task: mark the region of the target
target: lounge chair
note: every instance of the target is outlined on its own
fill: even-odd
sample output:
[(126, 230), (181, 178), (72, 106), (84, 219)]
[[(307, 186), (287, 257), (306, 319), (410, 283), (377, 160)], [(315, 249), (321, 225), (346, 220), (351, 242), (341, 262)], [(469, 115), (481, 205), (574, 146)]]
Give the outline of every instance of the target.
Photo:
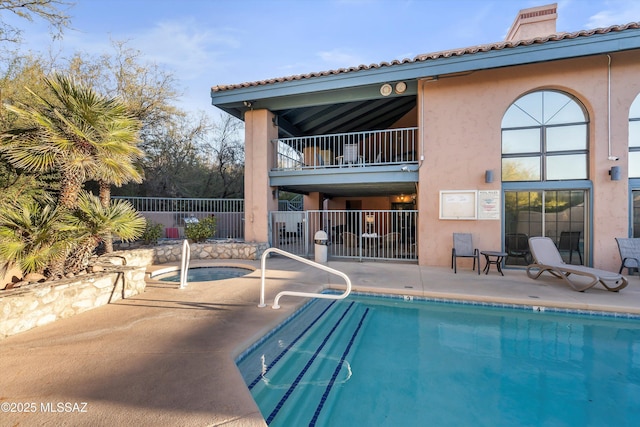
[[(527, 275), (533, 279), (537, 279), (542, 273), (547, 272), (563, 280), (571, 287), (575, 290), (582, 292), (600, 283), (608, 290), (616, 292), (627, 286), (628, 282), (626, 278), (620, 274), (603, 270), (593, 268), (580, 265), (569, 265), (564, 262), (558, 250), (552, 240), (547, 237), (531, 237), (529, 240), (529, 247), (535, 262), (528, 266), (526, 270)], [(583, 281), (576, 281), (569, 279), (572, 274), (578, 276), (583, 276), (589, 279), (588, 284)]]
[(632, 274), (631, 271), (633, 269), (640, 272), (640, 238), (615, 238), (618, 245), (621, 261), (621, 265), (619, 271), (620, 274), (624, 268), (628, 268), (628, 274)]
[(468, 233), (453, 233), (453, 240), (452, 257), (451, 264), (455, 274), (457, 271), (457, 257), (473, 258), (473, 270), (476, 270), (476, 260), (478, 265), (477, 270), (480, 275), (480, 265), (479, 250), (473, 247), (472, 235)]

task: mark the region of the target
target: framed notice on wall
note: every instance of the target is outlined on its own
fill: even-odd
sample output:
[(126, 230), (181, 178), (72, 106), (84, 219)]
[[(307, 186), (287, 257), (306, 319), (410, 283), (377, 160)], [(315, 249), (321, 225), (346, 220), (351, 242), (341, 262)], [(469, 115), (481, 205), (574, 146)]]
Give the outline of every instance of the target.
[(478, 192), (478, 219), (483, 220), (499, 220), (500, 218), (501, 207), (500, 194), (500, 190), (484, 190)]
[(440, 219), (465, 220), (472, 220), (477, 219), (477, 191), (473, 190), (444, 190), (440, 192)]

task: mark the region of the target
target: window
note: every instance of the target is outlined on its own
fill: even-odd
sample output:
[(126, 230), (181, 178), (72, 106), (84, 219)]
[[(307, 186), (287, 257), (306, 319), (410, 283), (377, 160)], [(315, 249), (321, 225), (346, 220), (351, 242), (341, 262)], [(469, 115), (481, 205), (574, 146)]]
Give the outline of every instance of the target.
[[(538, 91), (523, 96), (511, 105), (502, 119), (502, 181), (552, 181), (588, 179), (588, 123), (584, 109), (576, 99), (566, 94), (556, 91)], [(638, 153), (640, 156), (640, 141), (638, 141)], [(640, 121), (638, 129), (640, 133)]]
[(629, 116), (629, 162), (628, 169), (630, 178), (640, 178), (640, 95), (638, 95), (631, 106)]

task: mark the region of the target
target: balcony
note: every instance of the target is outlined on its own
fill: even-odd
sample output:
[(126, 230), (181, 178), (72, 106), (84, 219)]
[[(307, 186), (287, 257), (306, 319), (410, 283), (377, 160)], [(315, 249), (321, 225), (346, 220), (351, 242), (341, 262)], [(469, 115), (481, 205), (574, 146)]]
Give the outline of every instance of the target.
[(283, 138), (273, 141), (277, 144), (275, 170), (285, 171), (324, 168), (359, 167), (376, 166), (395, 164), (418, 163), (417, 128), (403, 128), (386, 130), (288, 138)]
[(271, 141), (276, 145), (274, 166), (270, 173), (270, 185), (301, 193), (307, 193), (316, 191), (336, 196), (368, 196), (388, 194), (413, 193), (418, 179), (418, 169), (420, 157), (416, 127), (395, 129), (288, 138), (283, 138)]

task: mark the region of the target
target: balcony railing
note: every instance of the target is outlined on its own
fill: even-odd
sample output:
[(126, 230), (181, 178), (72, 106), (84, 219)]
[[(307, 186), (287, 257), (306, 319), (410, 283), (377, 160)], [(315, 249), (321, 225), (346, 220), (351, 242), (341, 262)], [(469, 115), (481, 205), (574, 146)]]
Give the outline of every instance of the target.
[(370, 131), (312, 136), (276, 139), (272, 141), (276, 144), (276, 157), (275, 170), (298, 170), (337, 167), (379, 166), (389, 164), (418, 163), (418, 151), (417, 128), (402, 128), (377, 131)]

